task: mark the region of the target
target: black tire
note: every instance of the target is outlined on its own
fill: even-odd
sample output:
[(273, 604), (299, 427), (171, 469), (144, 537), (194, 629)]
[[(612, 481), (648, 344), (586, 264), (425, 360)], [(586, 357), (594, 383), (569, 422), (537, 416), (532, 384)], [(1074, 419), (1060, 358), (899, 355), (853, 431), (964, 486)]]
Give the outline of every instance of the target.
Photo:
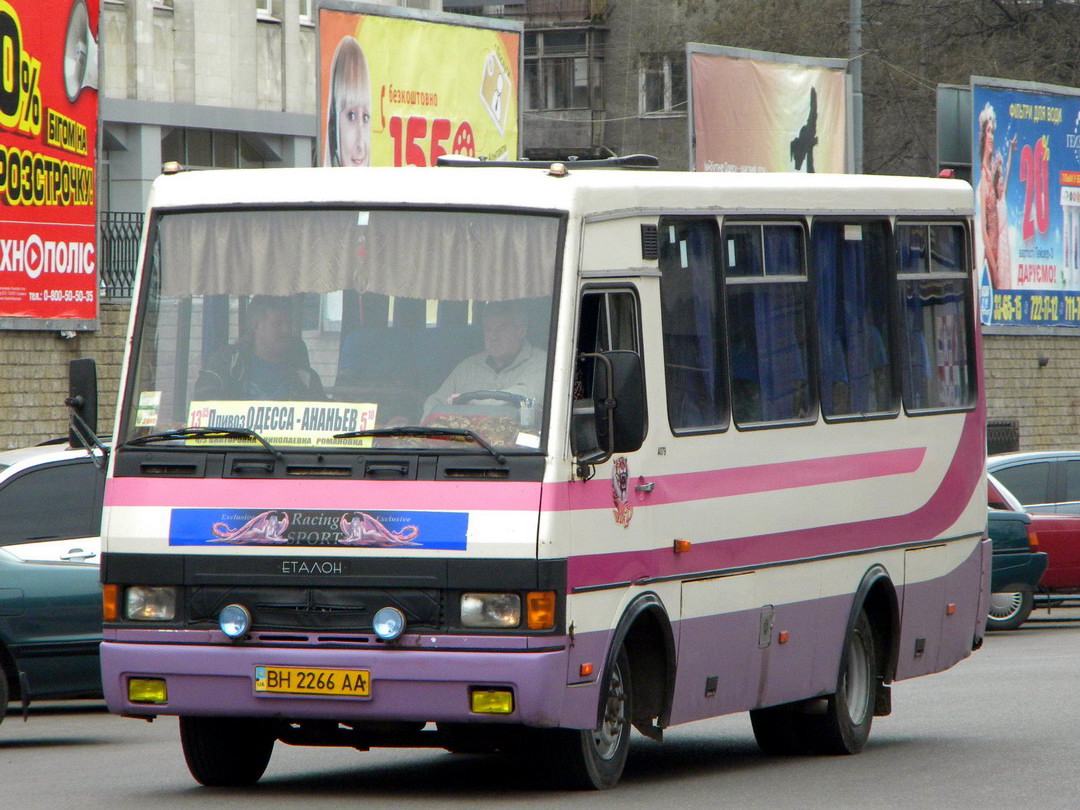
[(869, 736), (874, 714), (874, 701), (877, 678), (875, 641), (872, 627), (865, 611), (861, 611), (845, 640), (836, 692), (828, 698), (824, 715), (813, 718), (818, 731), (811, 740), (811, 748), (815, 753), (833, 755), (847, 755), (859, 753), (864, 747)]
[(987, 630), (1012, 630), (1021, 626), (1028, 618), (1033, 608), (1033, 590), (1027, 586), (1013, 586), (1016, 590), (1005, 592), (996, 592), (991, 594), (986, 626)]
[(272, 722), (245, 718), (190, 717), (179, 717), (181, 743), (189, 770), (195, 780), (208, 787), (240, 787), (254, 785), (264, 773), (269, 761), (276, 738)]
[(768, 755), (784, 756), (814, 753), (832, 755), (856, 754), (862, 750), (869, 736), (873, 718), (874, 696), (877, 679), (875, 644), (872, 629), (866, 613), (861, 611), (845, 641), (835, 693), (827, 697), (750, 711), (751, 721), (756, 741), (760, 749)]
[(553, 733), (547, 753), (552, 765), (552, 772), (559, 776), (563, 786), (571, 789), (602, 790), (614, 787), (620, 779), (627, 760), (631, 730), (632, 704), (629, 660), (624, 648), (620, 649), (604, 679), (601, 697), (603, 711), (597, 728), (590, 730), (561, 729)]

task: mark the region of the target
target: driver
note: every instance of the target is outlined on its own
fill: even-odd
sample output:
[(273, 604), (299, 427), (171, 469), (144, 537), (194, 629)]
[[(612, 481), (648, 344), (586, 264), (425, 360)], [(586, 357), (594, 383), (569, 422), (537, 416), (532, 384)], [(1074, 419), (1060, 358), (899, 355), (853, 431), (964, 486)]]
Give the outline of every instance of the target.
[(523, 304), (519, 301), (488, 302), (483, 311), (484, 351), (463, 360), (449, 375), (437, 391), (427, 398), (424, 411), (425, 416), (448, 404), (453, 405), (460, 395), (476, 391), (499, 391), (518, 395), (537, 402), (543, 396), (546, 355), (526, 341), (527, 318)]

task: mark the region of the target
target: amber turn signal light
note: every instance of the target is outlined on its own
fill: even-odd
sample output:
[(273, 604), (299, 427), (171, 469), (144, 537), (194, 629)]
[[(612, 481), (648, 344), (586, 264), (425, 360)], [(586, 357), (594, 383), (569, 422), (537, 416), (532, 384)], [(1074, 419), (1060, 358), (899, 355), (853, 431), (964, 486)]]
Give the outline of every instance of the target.
[(541, 592), (528, 592), (527, 597), (527, 624), (529, 629), (536, 630), (548, 630), (553, 628), (555, 623), (555, 593), (551, 591), (543, 591)]
[(105, 622), (114, 622), (118, 620), (119, 612), (119, 586), (115, 585), (103, 585), (103, 617)]

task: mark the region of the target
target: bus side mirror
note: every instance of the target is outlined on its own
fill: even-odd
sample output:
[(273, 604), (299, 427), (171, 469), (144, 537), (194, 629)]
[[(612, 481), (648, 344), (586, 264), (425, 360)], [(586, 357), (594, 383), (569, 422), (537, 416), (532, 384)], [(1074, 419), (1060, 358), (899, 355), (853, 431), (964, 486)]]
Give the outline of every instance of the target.
[(82, 446), (86, 447), (97, 442), (97, 383), (96, 364), (93, 358), (82, 358), (69, 361), (69, 396), (64, 400), (69, 409), (69, 442), (74, 447)]
[(598, 353), (586, 353), (579, 356), (579, 363), (592, 360), (593, 397), (575, 402), (572, 413), (571, 440), (575, 457), (580, 465), (595, 465), (607, 460), (615, 453), (634, 452), (642, 446), (646, 431), (644, 375), (640, 355), (627, 349)]

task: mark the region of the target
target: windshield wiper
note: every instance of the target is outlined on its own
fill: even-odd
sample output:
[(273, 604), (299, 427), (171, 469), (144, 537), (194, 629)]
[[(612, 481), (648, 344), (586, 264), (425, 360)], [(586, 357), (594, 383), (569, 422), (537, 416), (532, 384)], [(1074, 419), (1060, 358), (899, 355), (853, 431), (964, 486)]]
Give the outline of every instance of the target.
[(469, 438), (480, 446), (495, 458), (499, 464), (505, 465), (506, 459), (487, 441), (471, 429), (462, 428), (424, 426), (402, 426), (389, 428), (361, 430), (337, 434), (332, 437), (338, 439), (370, 437), (390, 437), (394, 436), (411, 437), (431, 437), (436, 438), (452, 436)]
[(236, 427), (186, 427), (137, 437), (127, 441), (124, 446), (134, 446), (163, 441), (194, 439), (252, 438), (260, 444), (278, 460), (285, 461), (285, 455), (254, 430)]

